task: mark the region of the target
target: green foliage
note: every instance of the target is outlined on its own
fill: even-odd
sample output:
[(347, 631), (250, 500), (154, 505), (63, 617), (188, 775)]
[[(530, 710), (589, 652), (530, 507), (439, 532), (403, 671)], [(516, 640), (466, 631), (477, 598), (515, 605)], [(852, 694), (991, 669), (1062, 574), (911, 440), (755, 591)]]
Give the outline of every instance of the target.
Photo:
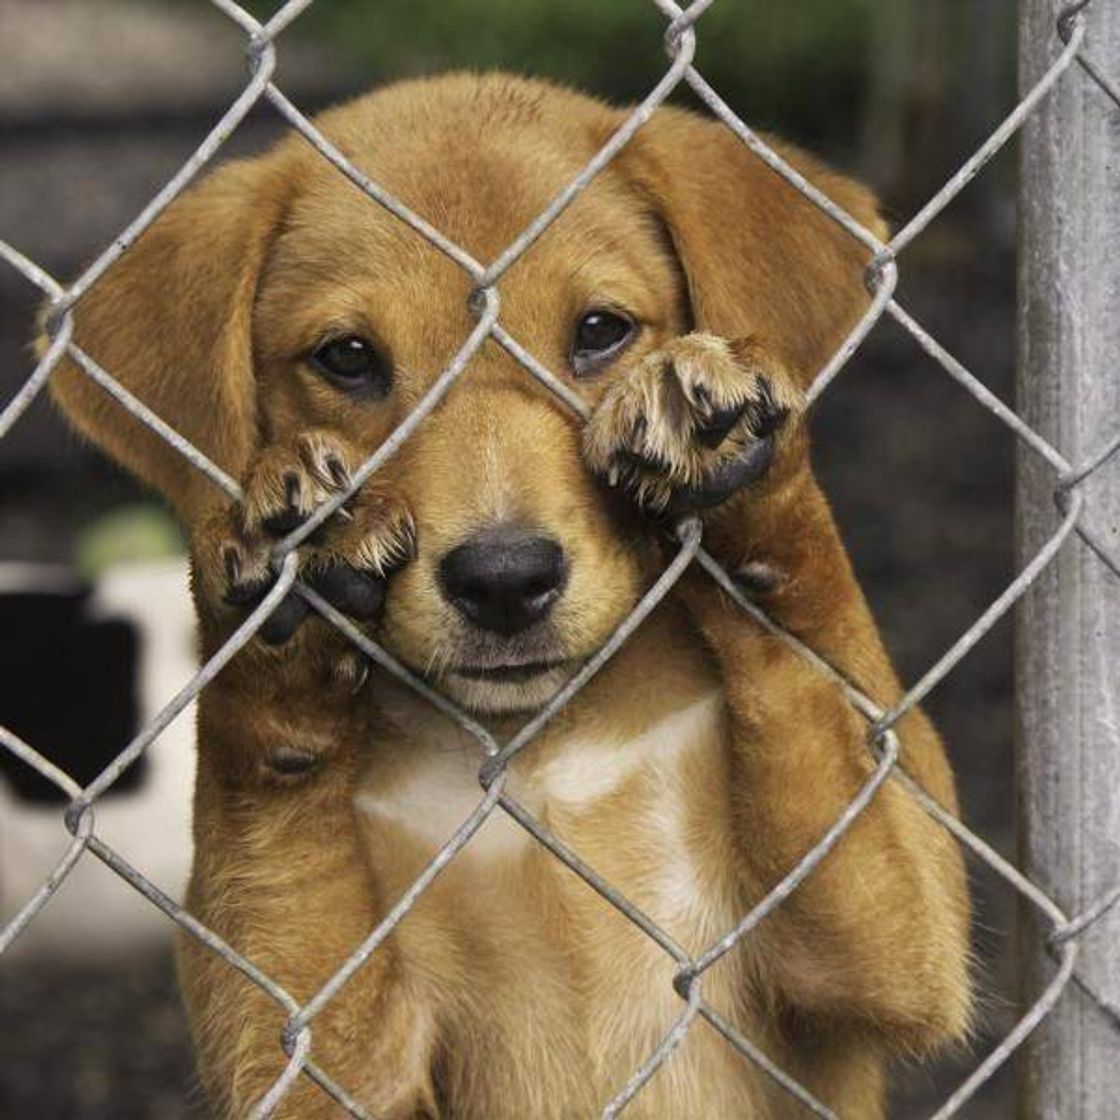
[(163, 506), (152, 503), (138, 503), (121, 507), (98, 518), (83, 531), (76, 548), (76, 568), (86, 579), (95, 580), (111, 568), (120, 564), (157, 561), (180, 556), (184, 553), (185, 547), (181, 532), (172, 516)]
[[(317, 0), (286, 34), (314, 36), (334, 43), (367, 84), (452, 68), (505, 69), (557, 79), (619, 101), (635, 100), (650, 89), (667, 64), (661, 42), (666, 21), (648, 0), (379, 0)], [(707, 78), (752, 124), (777, 129), (824, 147), (848, 146), (854, 141), (865, 88), (871, 18), (877, 0), (804, 0), (778, 5), (760, 0), (718, 0), (700, 19), (698, 65)], [(260, 18), (275, 10), (276, 0), (245, 3)]]

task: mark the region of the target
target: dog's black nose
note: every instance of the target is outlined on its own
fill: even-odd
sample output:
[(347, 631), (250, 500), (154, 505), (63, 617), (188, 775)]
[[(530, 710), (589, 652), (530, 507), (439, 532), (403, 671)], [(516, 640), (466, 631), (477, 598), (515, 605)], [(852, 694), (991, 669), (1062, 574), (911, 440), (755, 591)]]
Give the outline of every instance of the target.
[(444, 595), (474, 626), (508, 636), (528, 628), (545, 617), (562, 592), (566, 577), (564, 551), (555, 540), (512, 525), (501, 525), (480, 532), (446, 554), (439, 563), (439, 576)]

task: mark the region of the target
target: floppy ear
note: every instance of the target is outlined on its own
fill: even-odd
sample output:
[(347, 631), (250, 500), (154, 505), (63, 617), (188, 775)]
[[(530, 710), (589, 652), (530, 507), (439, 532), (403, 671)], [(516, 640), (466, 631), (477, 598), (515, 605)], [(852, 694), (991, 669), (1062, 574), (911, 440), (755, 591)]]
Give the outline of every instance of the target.
[[(620, 166), (642, 192), (667, 230), (685, 276), (695, 329), (730, 338), (754, 335), (764, 340), (807, 385), (840, 345), (871, 299), (863, 278), (872, 253), (748, 149), (724, 124), (689, 111), (670, 108), (659, 110), (624, 151)], [(804, 152), (767, 140), (798, 172), (882, 240), (888, 235), (873, 195), (860, 185), (828, 169)]]
[[(93, 359), (164, 420), (232, 476), (239, 479), (256, 444), (256, 396), (251, 337), (252, 311), (259, 273), (273, 237), (282, 220), (289, 182), (276, 156), (226, 165), (172, 204), (88, 292), (75, 308), (75, 342)], [(212, 482), (68, 360), (50, 378), (54, 397), (78, 429), (168, 499), (182, 517), (193, 519), (224, 497)], [(47, 342), (41, 336), (37, 344), (41, 353)]]

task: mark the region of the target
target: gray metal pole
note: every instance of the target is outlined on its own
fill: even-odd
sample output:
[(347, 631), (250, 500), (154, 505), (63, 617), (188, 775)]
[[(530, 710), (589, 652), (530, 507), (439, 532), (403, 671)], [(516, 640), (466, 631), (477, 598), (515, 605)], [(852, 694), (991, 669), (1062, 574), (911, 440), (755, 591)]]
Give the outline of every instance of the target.
[[(1026, 125), (1023, 135), (1020, 226), (1018, 411), (1076, 466), (1086, 461), (1120, 431), (1120, 108), (1075, 64)], [(1017, 619), (1016, 679), (1021, 853), (1024, 871), (1073, 917), (1120, 881), (1120, 579), (1075, 537), (1028, 594)], [(1033, 1120), (1102, 1120), (1120, 1116), (1120, 1032), (1115, 1021), (1074, 984), (1032, 1038), (1025, 1061), (1020, 1114)], [(1021, 563), (1032, 555), (1056, 524), (1053, 471), (1023, 450), (1017, 474), (1017, 551)], [(1078, 972), (1105, 998), (1120, 1007), (1120, 907), (1115, 907), (1080, 938)], [(1029, 88), (1060, 49), (1055, 24), (1066, 0), (1020, 0), (1020, 68), (1022, 89)], [(1120, 553), (1120, 456), (1113, 456), (1080, 487), (1087, 503), (1083, 517), (1115, 555)], [(1081, 13), (1087, 27), (1082, 51), (1120, 83), (1120, 2), (1095, 0)], [(1039, 925), (1030, 921), (1023, 930), (1025, 997), (1036, 995), (1055, 966), (1039, 948)]]

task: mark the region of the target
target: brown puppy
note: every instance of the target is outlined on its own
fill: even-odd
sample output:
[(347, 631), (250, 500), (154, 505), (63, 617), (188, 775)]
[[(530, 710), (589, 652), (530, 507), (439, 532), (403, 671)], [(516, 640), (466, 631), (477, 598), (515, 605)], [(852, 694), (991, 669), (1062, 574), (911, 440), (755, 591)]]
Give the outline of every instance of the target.
[[(718, 124), (663, 108), (501, 282), (503, 325), (595, 409), (585, 427), (490, 341), (457, 387), (302, 555), (303, 573), (410, 665), (506, 737), (613, 631), (666, 559), (661, 536), (633, 513), (702, 509), (706, 544), (729, 569), (751, 572), (766, 610), (886, 706), (899, 687), (809, 464), (800, 393), (865, 307), (863, 250)], [(268, 546), (338, 488), (416, 404), (473, 326), (462, 272), (293, 137), (262, 158), (226, 167), (174, 205), (79, 306), (79, 344), (246, 487), (242, 510), (71, 366), (55, 375), (56, 396), (80, 428), (172, 501), (190, 531), (204, 655), (214, 652), (268, 583)], [(508, 787), (571, 848), (694, 954), (725, 933), (821, 836), (872, 772), (864, 725), (835, 686), (728, 603), (706, 577), (692, 573), (583, 693), (513, 764)], [(339, 635), (287, 604), (202, 696), (191, 911), (303, 1001), (342, 963), (479, 800), (477, 745), (407, 689), (362, 670)], [(315, 1059), (378, 1118), (568, 1118), (596, 1116), (681, 1013), (670, 958), (501, 813), (491, 818), (313, 1024)], [(821, 866), (702, 981), (706, 1000), (842, 1116), (881, 1116), (886, 1060), (960, 1039), (968, 1022), (967, 895), (956, 845), (891, 781)], [(624, 113), (566, 90), (506, 76), (453, 76), (392, 87), (325, 114), (317, 124), (352, 161), (481, 260), (493, 259), (617, 128)], [(210, 953), (185, 944), (181, 970), (204, 1080), (222, 1115), (243, 1116), (282, 1069), (280, 1008)], [(628, 1111), (657, 1120), (795, 1116), (801, 1108), (701, 1021)], [(918, 712), (902, 721), (903, 763), (944, 805), (954, 806), (952, 778), (935, 731)], [(864, 223), (883, 228), (867, 191), (787, 148), (802, 173)], [(280, 1110), (290, 1117), (334, 1116), (338, 1106), (303, 1081)]]

